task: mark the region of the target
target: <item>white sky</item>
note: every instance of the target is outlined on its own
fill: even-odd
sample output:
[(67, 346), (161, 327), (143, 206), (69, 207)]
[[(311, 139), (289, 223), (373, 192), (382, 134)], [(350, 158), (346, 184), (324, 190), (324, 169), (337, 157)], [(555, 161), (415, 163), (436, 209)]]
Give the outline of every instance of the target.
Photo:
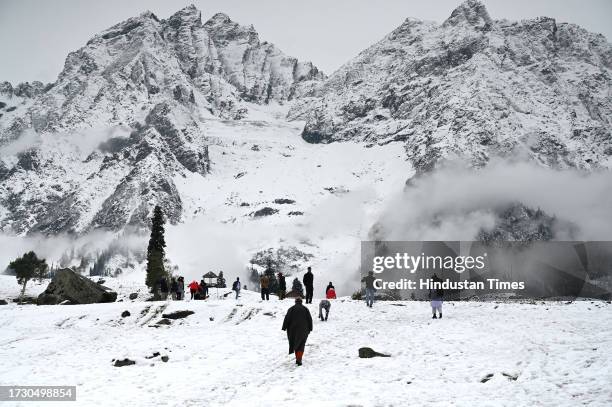
[[(358, 53), (400, 25), (407, 16), (427, 20), (444, 21), (461, 0), (300, 0), (102, 0), (0, 0), (0, 79), (14, 82), (38, 80), (52, 83), (61, 70), (67, 53), (83, 46), (95, 33), (148, 9), (161, 18), (166, 18), (186, 5), (192, 3), (201, 10), (203, 22), (217, 12), (223, 12), (242, 25), (253, 24), (262, 39), (273, 43), (286, 53), (302, 60), (309, 60), (329, 74)], [(515, 20), (540, 16), (554, 17), (559, 22), (577, 23), (590, 31), (604, 34), (610, 40), (612, 36), (612, 0), (483, 0), (492, 18)]]

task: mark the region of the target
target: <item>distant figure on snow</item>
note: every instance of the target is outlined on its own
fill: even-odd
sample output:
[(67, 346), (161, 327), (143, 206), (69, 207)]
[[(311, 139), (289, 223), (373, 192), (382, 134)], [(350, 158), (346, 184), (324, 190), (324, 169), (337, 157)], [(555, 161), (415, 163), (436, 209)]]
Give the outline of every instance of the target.
[(286, 282), (285, 277), (282, 272), (278, 272), (278, 297), (281, 301), (285, 298), (286, 290)]
[(166, 300), (169, 291), (168, 282), (166, 278), (162, 276), (159, 281), (160, 288), (160, 292), (161, 300)]
[(178, 283), (175, 277), (174, 276), (171, 280), (170, 290), (172, 299), (175, 300), (177, 299), (178, 289)]
[[(328, 299), (324, 299), (320, 301), (319, 306), (319, 318), (323, 321), (327, 321), (329, 313), (331, 307), (331, 303)], [(325, 310), (325, 318), (323, 315), (323, 310)]]
[(240, 292), (241, 288), (241, 284), (238, 276), (235, 282), (234, 280), (234, 282), (232, 286), (232, 290), (235, 291), (236, 295), (235, 298), (238, 299)]
[(312, 303), (313, 293), (313, 274), (311, 270), (311, 267), (309, 266), (303, 278), (303, 283), (305, 287), (306, 293), (306, 304)]
[(295, 305), (289, 308), (283, 322), (282, 329), (283, 331), (287, 331), (287, 336), (289, 344), (289, 354), (295, 353), (295, 359), (298, 366), (302, 366), (302, 359), (307, 338), (313, 327), (313, 322), (309, 309), (302, 305), (302, 299), (299, 297), (295, 299)]
[(199, 291), (199, 285), (197, 281), (193, 280), (188, 286), (189, 287), (191, 296), (191, 300), (194, 300), (195, 298), (196, 293)]
[(263, 274), (260, 278), (261, 299), (264, 300), (268, 300), (269, 302), (269, 285), (270, 281), (269, 278), (266, 274)]
[(184, 298), (185, 287), (184, 278), (183, 276), (180, 276), (177, 281), (178, 287), (177, 296), (177, 300), (183, 300)]
[(373, 306), (375, 289), (374, 284), (375, 278), (373, 275), (373, 271), (369, 271), (368, 275), (366, 277), (362, 278), (361, 282), (364, 282), (366, 286), (365, 289), (365, 295), (366, 305), (371, 308)]
[(325, 291), (326, 295), (326, 299), (327, 298), (327, 294), (330, 289), (336, 290), (335, 289), (335, 288), (332, 283), (333, 282), (329, 282), (328, 286), (327, 286)]
[[(431, 288), (429, 291), (429, 297), (431, 301), (431, 306), (433, 314), (432, 320), (438, 318), (436, 315), (436, 310), (439, 314), (439, 318), (442, 319), (442, 307), (443, 297), (444, 293), (442, 288), (437, 288), (433, 290)], [(441, 285), (442, 281), (435, 273), (432, 277), (433, 282)]]
[(200, 299), (205, 300), (208, 295), (208, 286), (205, 281), (204, 279), (201, 279), (199, 286)]
[(326, 291), (326, 299), (336, 299), (336, 293), (334, 287), (330, 288)]

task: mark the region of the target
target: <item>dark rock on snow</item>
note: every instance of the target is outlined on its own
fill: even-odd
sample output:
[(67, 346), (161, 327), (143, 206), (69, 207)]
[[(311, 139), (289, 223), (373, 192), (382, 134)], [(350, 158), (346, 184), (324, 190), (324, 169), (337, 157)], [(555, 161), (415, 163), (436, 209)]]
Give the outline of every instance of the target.
[(362, 358), (384, 357), (390, 357), (390, 355), (380, 353), (375, 351), (371, 348), (367, 347), (361, 347), (363, 348), (359, 348), (359, 357)]
[(133, 300), (137, 299), (138, 295), (138, 293), (130, 293), (129, 295), (129, 299), (132, 300)]
[(269, 216), (278, 213), (278, 210), (270, 207), (265, 207), (263, 208), (258, 210), (253, 213), (253, 216), (256, 217), (260, 217)]
[(124, 318), (129, 317), (131, 315), (129, 311), (126, 310), (122, 312), (121, 317)]
[(121, 367), (125, 366), (134, 365), (136, 364), (136, 362), (127, 358), (126, 358), (122, 360), (115, 360), (113, 366), (117, 367)]
[(6, 305), (8, 304), (6, 300), (2, 299), (0, 299), (0, 305)]
[(169, 319), (165, 318), (164, 318), (160, 320), (155, 324), (158, 325), (171, 325), (171, 321)]
[(194, 314), (194, 311), (188, 310), (183, 310), (181, 311), (177, 311), (170, 313), (166, 314), (162, 314), (162, 318), (173, 319), (171, 320), (181, 319), (193, 314)]
[(59, 304), (67, 300), (74, 304), (106, 303), (116, 301), (117, 297), (117, 293), (104, 286), (98, 284), (68, 268), (57, 271), (55, 275), (45, 291), (39, 296), (36, 302), (39, 305), (50, 305)]

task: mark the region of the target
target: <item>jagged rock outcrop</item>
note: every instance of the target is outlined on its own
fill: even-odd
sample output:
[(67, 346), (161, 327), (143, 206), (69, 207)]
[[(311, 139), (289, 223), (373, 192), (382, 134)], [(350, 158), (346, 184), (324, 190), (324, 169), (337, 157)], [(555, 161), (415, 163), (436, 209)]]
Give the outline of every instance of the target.
[(407, 154), (418, 171), (430, 171), (442, 157), (460, 156), (476, 167), (484, 166), (492, 156), (525, 156), (547, 166), (591, 169), (610, 166), (612, 111), (612, 47), (602, 35), (591, 33), (573, 24), (559, 23), (550, 18), (540, 18), (518, 22), (491, 19), (483, 4), (475, 0), (467, 0), (455, 10), (444, 23), (439, 24), (409, 19), (379, 42), (364, 51), (329, 77), (313, 97), (302, 99), (291, 111), (290, 118), (307, 121), (302, 137), (313, 144), (352, 140), (380, 143), (405, 141)]
[(301, 62), (284, 54), (272, 44), (260, 41), (254, 28), (241, 26), (225, 15), (219, 13), (203, 24), (200, 11), (189, 5), (164, 21), (147, 12), (117, 24), (93, 37), (85, 46), (67, 56), (63, 69), (54, 83), (46, 86), (39, 82), (21, 84), (14, 87), (6, 81), (0, 85), (0, 230), (23, 234), (32, 233), (54, 234), (64, 232), (78, 234), (94, 229), (120, 230), (127, 227), (146, 227), (152, 208), (157, 204), (161, 206), (170, 223), (180, 222), (183, 212), (183, 202), (174, 178), (192, 173), (204, 176), (210, 171), (208, 140), (202, 125), (208, 119), (218, 118), (236, 120), (246, 117), (252, 104), (283, 103), (307, 92), (325, 76), (311, 64)]
[(495, 227), (485, 230), (481, 230), (476, 240), (488, 243), (493, 242), (518, 241), (525, 242), (553, 240), (559, 236), (555, 236), (556, 228), (560, 228), (571, 231), (571, 225), (559, 225), (563, 223), (554, 217), (547, 214), (539, 208), (534, 210), (520, 203), (515, 203), (497, 211), (497, 217)]

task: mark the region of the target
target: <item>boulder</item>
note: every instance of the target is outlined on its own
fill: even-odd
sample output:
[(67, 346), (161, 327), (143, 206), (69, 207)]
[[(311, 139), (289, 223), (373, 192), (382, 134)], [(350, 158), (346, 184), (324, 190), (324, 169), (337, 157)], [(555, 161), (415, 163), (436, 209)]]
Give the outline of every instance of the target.
[(8, 304), (6, 300), (2, 299), (0, 299), (0, 305), (6, 305)]
[(96, 283), (70, 269), (65, 268), (57, 271), (55, 275), (45, 291), (39, 295), (36, 303), (39, 305), (52, 305), (61, 303), (67, 301), (72, 304), (108, 303), (116, 301), (117, 297), (117, 293), (102, 285)]
[(129, 299), (132, 300), (133, 300), (137, 299), (138, 295), (138, 293), (130, 293), (129, 295)]
[(164, 318), (160, 319), (155, 325), (171, 325), (171, 323), (170, 319)]
[(125, 366), (134, 365), (136, 364), (136, 362), (127, 358), (126, 358), (122, 360), (115, 360), (114, 362), (114, 366), (117, 367), (121, 367)]
[(368, 347), (361, 347), (363, 348), (359, 348), (359, 357), (362, 358), (385, 357), (390, 357), (390, 355), (379, 353)]
[(126, 310), (122, 312), (121, 317), (124, 318), (129, 317), (131, 315), (129, 311)]

